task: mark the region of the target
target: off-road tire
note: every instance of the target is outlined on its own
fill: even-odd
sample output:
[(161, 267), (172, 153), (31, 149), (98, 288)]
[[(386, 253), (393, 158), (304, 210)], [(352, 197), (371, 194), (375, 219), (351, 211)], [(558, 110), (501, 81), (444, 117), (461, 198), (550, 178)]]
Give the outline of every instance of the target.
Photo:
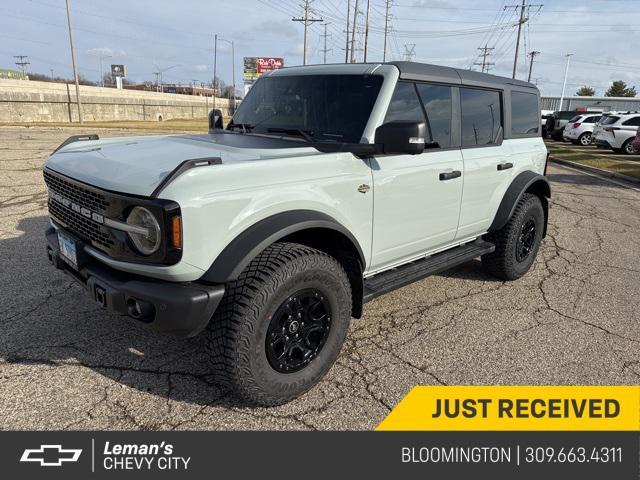
[[(338, 261), (324, 252), (296, 243), (279, 242), (272, 245), (255, 258), (243, 272), (237, 281), (227, 284), (224, 297), (206, 331), (206, 344), (216, 379), (221, 383), (229, 386), (244, 403), (261, 406), (273, 406), (285, 403), (299, 396), (317, 384), (335, 362), (343, 345), (351, 318), (351, 287), (346, 273)], [(315, 357), (301, 370), (290, 373), (282, 373), (273, 368), (268, 359), (266, 341), (268, 328), (272, 318), (280, 306), (296, 292), (309, 288), (321, 291), (331, 308), (331, 324), (324, 344)]]
[[(483, 269), (491, 275), (504, 280), (515, 280), (526, 274), (535, 260), (541, 241), (543, 232), (545, 217), (543, 206), (540, 198), (532, 194), (524, 194), (518, 203), (513, 214), (506, 225), (500, 230), (489, 233), (485, 236), (486, 240), (495, 244), (495, 252), (481, 256)], [(521, 261), (518, 260), (516, 252), (519, 237), (523, 227), (532, 218), (535, 223), (535, 235), (533, 245), (528, 256)]]

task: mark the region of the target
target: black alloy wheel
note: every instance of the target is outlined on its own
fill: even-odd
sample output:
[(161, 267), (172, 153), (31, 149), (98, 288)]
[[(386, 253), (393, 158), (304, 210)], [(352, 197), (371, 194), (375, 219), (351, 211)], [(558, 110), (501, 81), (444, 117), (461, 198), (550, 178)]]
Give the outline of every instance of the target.
[(323, 293), (319, 289), (311, 288), (296, 292), (282, 303), (273, 316), (267, 331), (266, 342), (266, 350), (269, 363), (276, 371), (283, 373), (292, 373), (303, 369), (317, 356), (324, 346), (331, 327), (331, 306)]
[(536, 240), (536, 223), (535, 218), (531, 217), (522, 224), (520, 233), (516, 245), (516, 259), (518, 262), (522, 262), (528, 258), (532, 251)]

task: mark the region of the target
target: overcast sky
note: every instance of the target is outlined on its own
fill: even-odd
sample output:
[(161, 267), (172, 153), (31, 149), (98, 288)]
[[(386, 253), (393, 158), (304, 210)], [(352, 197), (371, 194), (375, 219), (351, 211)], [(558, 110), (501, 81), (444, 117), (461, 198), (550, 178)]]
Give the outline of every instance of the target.
[[(164, 73), (165, 82), (209, 81), (213, 68), (213, 34), (235, 42), (237, 85), (242, 83), (242, 56), (283, 56), (287, 66), (302, 64), (303, 25), (290, 19), (302, 16), (301, 0), (114, 0), (98, 2), (94, 0), (70, 0), (79, 70), (87, 79), (99, 79), (99, 55), (112, 55), (103, 64), (125, 63), (131, 81), (154, 80), (153, 70), (175, 66)], [(565, 53), (573, 53), (566, 94), (573, 94), (580, 85), (592, 86), (600, 96), (614, 79), (623, 79), (640, 90), (640, 0), (529, 0), (530, 4), (544, 3), (544, 7), (530, 6), (530, 22), (525, 26), (517, 77), (526, 79), (528, 64), (525, 54), (533, 50), (541, 52), (534, 64), (532, 79), (537, 81), (544, 95), (560, 94), (564, 71)], [(478, 46), (494, 47), (488, 61), (493, 62), (491, 73), (510, 76), (513, 63), (518, 10), (507, 6), (519, 4), (521, 0), (392, 0), (392, 28), (387, 59), (402, 59), (407, 45), (415, 44), (415, 61), (478, 69)], [(29, 55), (29, 71), (71, 77), (71, 66), (64, 0), (21, 0), (11, 2), (5, 1), (0, 16), (0, 68), (15, 68), (13, 55)], [(321, 18), (330, 24), (327, 28), (327, 62), (344, 62), (344, 53), (347, 0), (313, 0), (313, 18)], [(385, 0), (370, 0), (369, 61), (382, 61)], [(323, 63), (323, 28), (318, 21), (309, 28), (309, 63)], [(232, 78), (230, 46), (221, 40), (218, 45), (218, 75), (228, 84)], [(362, 23), (367, 0), (360, 0)], [(362, 53), (359, 49), (357, 58), (362, 62)]]

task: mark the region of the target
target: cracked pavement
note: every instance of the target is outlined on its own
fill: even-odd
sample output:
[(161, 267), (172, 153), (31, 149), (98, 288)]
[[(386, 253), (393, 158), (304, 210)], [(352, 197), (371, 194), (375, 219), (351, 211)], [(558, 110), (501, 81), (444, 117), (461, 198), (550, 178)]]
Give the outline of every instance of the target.
[[(0, 127), (0, 331), (0, 429), (104, 429), (133, 430), (174, 429), (329, 429), (344, 430), (373, 429), (415, 384), (638, 384), (640, 377), (640, 193), (572, 170), (550, 166), (553, 195), (549, 232), (532, 271), (524, 278), (508, 284), (485, 276), (478, 262), (423, 280), (366, 304), (364, 318), (354, 320), (341, 356), (326, 378), (308, 394), (284, 406), (268, 409), (243, 407), (209, 374), (201, 338), (177, 339), (150, 332), (133, 321), (107, 314), (91, 302), (81, 287), (48, 264), (45, 253), (46, 197), (41, 168), (48, 154), (69, 135), (85, 132), (77, 129)], [(104, 136), (136, 133), (131, 131), (95, 131)]]

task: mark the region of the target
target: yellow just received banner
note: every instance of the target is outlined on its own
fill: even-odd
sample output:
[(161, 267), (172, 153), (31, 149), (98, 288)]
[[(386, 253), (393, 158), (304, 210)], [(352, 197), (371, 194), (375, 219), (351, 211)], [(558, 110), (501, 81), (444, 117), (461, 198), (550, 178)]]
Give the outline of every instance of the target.
[(640, 431), (640, 386), (419, 386), (412, 389), (406, 397), (396, 406), (376, 429), (382, 431), (605, 431)]

